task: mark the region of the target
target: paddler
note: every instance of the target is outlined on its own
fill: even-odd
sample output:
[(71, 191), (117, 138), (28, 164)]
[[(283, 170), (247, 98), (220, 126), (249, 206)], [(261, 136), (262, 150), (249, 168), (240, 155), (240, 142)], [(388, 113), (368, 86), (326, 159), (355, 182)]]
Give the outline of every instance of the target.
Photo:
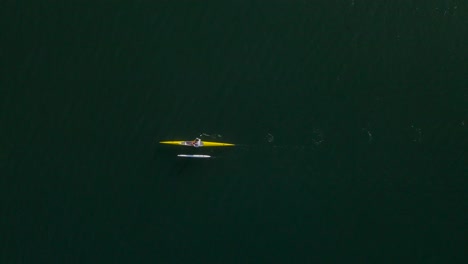
[(192, 142), (192, 146), (196, 147), (200, 147), (202, 145), (201, 140), (202, 139), (197, 138), (193, 141)]

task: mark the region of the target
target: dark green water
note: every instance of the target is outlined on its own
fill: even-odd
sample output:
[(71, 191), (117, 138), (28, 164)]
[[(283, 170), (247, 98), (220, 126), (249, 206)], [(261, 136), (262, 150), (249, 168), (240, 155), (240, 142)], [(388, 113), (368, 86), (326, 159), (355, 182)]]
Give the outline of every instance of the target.
[[(130, 3), (70, 4), (56, 1), (6, 2), (0, 4), (2, 38), (0, 92), (1, 263), (393, 263), (460, 263), (466, 261), (468, 111), (467, 4), (463, 1), (351, 1), (268, 1), (194, 3), (186, 1), (134, 1)], [(217, 157), (209, 160), (177, 160), (176, 154), (194, 150), (158, 146), (158, 140), (191, 139), (203, 133), (211, 134), (203, 138), (237, 143), (241, 146), (226, 150), (197, 150)]]

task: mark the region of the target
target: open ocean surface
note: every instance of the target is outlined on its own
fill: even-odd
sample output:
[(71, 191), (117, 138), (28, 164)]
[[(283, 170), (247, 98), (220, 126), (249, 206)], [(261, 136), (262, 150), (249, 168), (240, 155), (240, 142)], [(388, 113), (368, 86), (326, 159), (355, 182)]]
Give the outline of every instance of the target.
[[(411, 1), (329, 0), (325, 1), (115, 1), (88, 2), (48, 1), (3, 1), (0, 5), (1, 38), (0, 119), (1, 263), (467, 263), (468, 38), (468, 1)], [(240, 144), (230, 149), (193, 149), (158, 145), (158, 140), (190, 140), (202, 134), (202, 139)], [(195, 152), (215, 156), (207, 160), (181, 159), (175, 155)]]

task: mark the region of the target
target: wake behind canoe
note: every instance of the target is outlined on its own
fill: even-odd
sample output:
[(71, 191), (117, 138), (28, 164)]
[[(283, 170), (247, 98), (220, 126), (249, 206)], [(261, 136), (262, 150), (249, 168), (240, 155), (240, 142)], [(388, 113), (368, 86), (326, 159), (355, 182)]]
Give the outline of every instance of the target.
[(179, 154), (176, 156), (184, 158), (211, 158), (211, 156), (209, 155), (192, 154)]

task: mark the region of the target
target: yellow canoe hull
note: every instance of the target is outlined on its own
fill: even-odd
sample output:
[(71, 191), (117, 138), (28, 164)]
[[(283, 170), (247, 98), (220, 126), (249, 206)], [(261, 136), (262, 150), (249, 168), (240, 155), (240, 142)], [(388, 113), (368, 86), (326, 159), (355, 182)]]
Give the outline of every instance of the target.
[[(202, 143), (200, 147), (224, 147), (235, 146), (235, 144), (228, 143), (216, 142), (203, 141), (200, 143)], [(160, 144), (176, 145), (183, 146), (192, 146), (192, 141), (161, 141)]]

